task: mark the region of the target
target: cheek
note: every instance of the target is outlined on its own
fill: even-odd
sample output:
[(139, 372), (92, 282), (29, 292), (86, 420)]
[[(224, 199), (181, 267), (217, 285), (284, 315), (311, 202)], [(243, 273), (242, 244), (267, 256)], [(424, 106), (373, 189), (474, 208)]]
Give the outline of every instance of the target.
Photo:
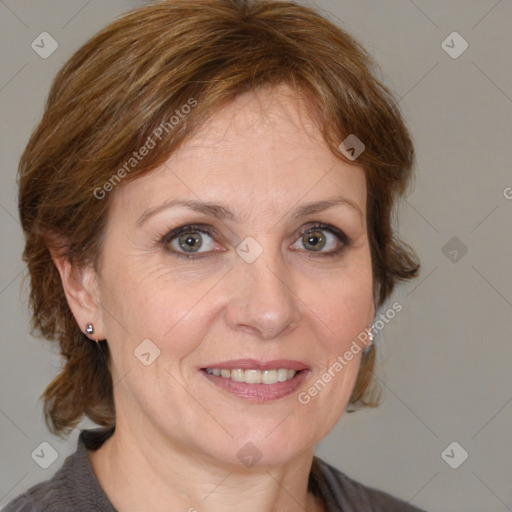
[(129, 358), (123, 365), (135, 363), (130, 356), (134, 349), (145, 339), (150, 339), (160, 350), (162, 354), (175, 360), (179, 360), (194, 350), (195, 346), (201, 338), (204, 321), (198, 316), (204, 313), (201, 301), (206, 293), (204, 283), (191, 284), (188, 278), (174, 275), (173, 280), (167, 275), (162, 275), (134, 266), (124, 266), (119, 263), (108, 276), (108, 286), (105, 291), (104, 316), (111, 344), (120, 357), (119, 362), (124, 358)]
[(314, 290), (304, 291), (305, 300), (304, 301), (318, 318), (317, 322), (322, 322), (327, 333), (327, 339), (336, 344), (343, 344), (353, 339), (367, 326), (369, 317), (372, 311), (373, 299), (371, 268), (363, 266), (356, 271), (352, 269), (345, 272), (333, 273), (329, 279), (323, 280), (321, 286), (317, 286)]

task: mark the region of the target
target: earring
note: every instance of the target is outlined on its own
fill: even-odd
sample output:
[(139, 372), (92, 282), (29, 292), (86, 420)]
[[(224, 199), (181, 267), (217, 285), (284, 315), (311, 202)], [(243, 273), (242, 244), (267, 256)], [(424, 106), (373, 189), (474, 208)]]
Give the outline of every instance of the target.
[(86, 327), (85, 331), (88, 336), (92, 335), (94, 332), (94, 328), (92, 323), (88, 323), (86, 326)]
[(369, 342), (365, 347), (363, 350), (363, 354), (367, 354), (370, 350), (375, 338), (375, 335), (373, 334), (373, 330), (375, 327), (374, 323), (372, 322), (369, 329), (367, 331)]
[(368, 332), (368, 336), (370, 341), (370, 345), (372, 344), (375, 338), (375, 334), (374, 336), (373, 331), (375, 328), (375, 324), (372, 322), (370, 326), (370, 328)]

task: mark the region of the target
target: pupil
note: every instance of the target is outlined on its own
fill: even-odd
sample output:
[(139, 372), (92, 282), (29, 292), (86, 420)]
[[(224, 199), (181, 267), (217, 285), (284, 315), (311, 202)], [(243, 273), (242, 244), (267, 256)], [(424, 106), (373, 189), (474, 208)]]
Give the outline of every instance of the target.
[[(325, 243), (325, 238), (321, 233), (320, 231), (315, 231), (315, 232), (307, 234), (307, 240), (306, 244), (311, 246), (312, 249), (316, 251), (321, 249), (324, 247)], [(316, 244), (320, 244), (321, 245), (316, 245)]]
[(180, 245), (184, 250), (188, 252), (192, 252), (191, 249), (197, 249), (201, 247), (202, 244), (199, 233), (190, 234), (190, 233), (180, 237)]

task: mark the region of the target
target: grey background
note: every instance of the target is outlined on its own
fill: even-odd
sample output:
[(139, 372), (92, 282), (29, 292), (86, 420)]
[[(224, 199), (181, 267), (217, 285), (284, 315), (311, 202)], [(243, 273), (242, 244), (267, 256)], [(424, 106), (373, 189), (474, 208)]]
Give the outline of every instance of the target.
[[(512, 317), (512, 198), (511, 146), (512, 138), (512, 0), (433, 0), (317, 0), (316, 4), (327, 16), (358, 38), (377, 59), (385, 80), (396, 95), (414, 136), (418, 156), (415, 187), (400, 209), (400, 235), (415, 248), (423, 264), (421, 278), (402, 287), (390, 301), (399, 300), (405, 307), (379, 334), (380, 356), (378, 374), (384, 388), (383, 405), (345, 416), (317, 449), (317, 454), (355, 479), (387, 491), (431, 511), (512, 511), (512, 397), (510, 321)], [(1, 329), (0, 426), (1, 432), (0, 507), (33, 484), (50, 477), (76, 445), (77, 431), (65, 443), (51, 436), (44, 426), (38, 396), (59, 368), (59, 358), (50, 352), (46, 342), (30, 337), (25, 292), (21, 291), (23, 267), (20, 258), (23, 242), (17, 215), (15, 173), (22, 150), (41, 115), (51, 80), (64, 61), (90, 36), (121, 13), (143, 3), (129, 0), (55, 0), (51, 1), (5, 0), (0, 2), (1, 31), (0, 128), (1, 181), (0, 210), (1, 249), (0, 282)], [(46, 60), (32, 51), (31, 42), (45, 30), (57, 40), (60, 47)], [(60, 457), (47, 469), (39, 468), (30, 455), (42, 441), (50, 442)], [(470, 46), (457, 60), (450, 57), (440, 45), (452, 31), (458, 31)], [(455, 440), (470, 454), (458, 469), (452, 469), (440, 455)], [(459, 249), (449, 246), (442, 250), (452, 237), (458, 237)], [(460, 243), (468, 249), (461, 259)], [(456, 460), (460, 449), (448, 453)]]

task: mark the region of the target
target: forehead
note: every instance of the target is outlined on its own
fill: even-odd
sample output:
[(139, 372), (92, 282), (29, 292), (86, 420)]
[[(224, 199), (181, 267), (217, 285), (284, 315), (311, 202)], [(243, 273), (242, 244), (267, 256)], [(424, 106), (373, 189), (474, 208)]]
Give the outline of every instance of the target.
[(273, 215), (295, 205), (303, 199), (306, 203), (340, 193), (357, 203), (364, 213), (366, 202), (366, 188), (363, 168), (341, 161), (330, 150), (307, 110), (305, 101), (286, 85), (275, 89), (245, 93), (216, 111), (206, 123), (171, 156), (165, 164), (147, 174), (124, 185), (116, 191), (115, 208), (126, 208), (134, 212), (161, 201), (168, 201), (174, 198), (191, 199), (229, 204), (246, 216), (257, 207), (259, 214)]

